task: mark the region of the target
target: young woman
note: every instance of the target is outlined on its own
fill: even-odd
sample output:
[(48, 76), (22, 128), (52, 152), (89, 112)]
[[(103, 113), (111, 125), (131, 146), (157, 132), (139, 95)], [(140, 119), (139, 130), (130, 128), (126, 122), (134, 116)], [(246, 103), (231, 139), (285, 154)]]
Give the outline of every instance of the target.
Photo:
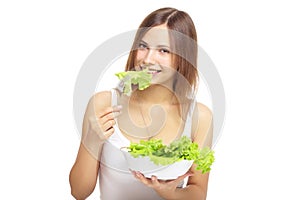
[[(99, 175), (100, 192), (102, 200), (125, 200), (190, 199), (206, 199), (209, 174), (203, 174), (192, 166), (188, 172), (174, 180), (159, 180), (154, 176), (147, 178), (139, 172), (130, 171), (122, 154), (120, 148), (128, 145), (132, 142), (137, 142), (142, 139), (146, 140), (151, 138), (162, 139), (165, 145), (184, 135), (188, 136), (201, 147), (211, 146), (212, 136), (212, 115), (210, 111), (205, 105), (195, 102), (195, 94), (198, 76), (197, 69), (197, 40), (196, 31), (192, 20), (188, 14), (173, 8), (162, 8), (151, 13), (145, 18), (136, 34), (132, 49), (129, 56), (125, 71), (139, 71), (145, 69), (152, 75), (151, 86), (144, 90), (134, 90), (129, 98), (117, 89), (97, 93), (91, 98), (86, 110), (83, 122), (82, 139), (75, 163), (70, 172), (70, 182), (72, 195), (77, 199), (85, 199), (93, 192)], [(181, 183), (187, 177), (187, 184), (183, 188)]]

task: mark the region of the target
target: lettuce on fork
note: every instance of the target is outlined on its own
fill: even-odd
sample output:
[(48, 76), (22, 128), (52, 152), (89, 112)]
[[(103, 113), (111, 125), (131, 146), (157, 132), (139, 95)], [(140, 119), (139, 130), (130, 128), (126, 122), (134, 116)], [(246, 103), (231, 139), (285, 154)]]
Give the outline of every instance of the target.
[(202, 149), (199, 149), (197, 144), (192, 142), (188, 137), (184, 136), (177, 140), (174, 141), (168, 145), (163, 145), (162, 140), (152, 139), (148, 141), (142, 140), (138, 143), (131, 143), (129, 147), (127, 147), (128, 151), (132, 156), (136, 158), (140, 156), (148, 156), (152, 162), (158, 165), (168, 165), (183, 160), (194, 160), (194, 162), (197, 166), (196, 169), (201, 171), (203, 174), (208, 172), (211, 170), (211, 166), (215, 159), (214, 156), (214, 152), (210, 148), (206, 147)]
[(141, 71), (132, 71), (120, 72), (115, 74), (123, 83), (122, 89), (124, 94), (128, 96), (130, 96), (132, 92), (132, 85), (138, 85), (138, 89), (141, 90), (143, 90), (150, 86), (151, 82), (152, 76), (147, 70), (143, 70)]

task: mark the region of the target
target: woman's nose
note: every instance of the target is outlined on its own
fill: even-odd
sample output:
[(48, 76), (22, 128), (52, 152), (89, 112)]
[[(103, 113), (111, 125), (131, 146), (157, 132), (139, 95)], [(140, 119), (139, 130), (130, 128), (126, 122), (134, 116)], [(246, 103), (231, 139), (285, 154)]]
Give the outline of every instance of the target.
[(149, 48), (146, 54), (145, 55), (144, 59), (143, 60), (144, 64), (155, 64), (155, 51), (156, 50)]

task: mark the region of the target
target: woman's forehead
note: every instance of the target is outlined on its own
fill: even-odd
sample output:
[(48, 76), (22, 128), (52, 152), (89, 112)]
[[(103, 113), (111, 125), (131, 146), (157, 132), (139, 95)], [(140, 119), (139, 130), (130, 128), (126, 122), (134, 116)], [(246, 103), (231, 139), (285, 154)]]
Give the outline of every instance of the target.
[(154, 46), (152, 47), (159, 46), (170, 46), (169, 35), (168, 28), (164, 25), (160, 25), (155, 27), (154, 27), (147, 31), (145, 35), (143, 36), (142, 41), (146, 43), (150, 46)]

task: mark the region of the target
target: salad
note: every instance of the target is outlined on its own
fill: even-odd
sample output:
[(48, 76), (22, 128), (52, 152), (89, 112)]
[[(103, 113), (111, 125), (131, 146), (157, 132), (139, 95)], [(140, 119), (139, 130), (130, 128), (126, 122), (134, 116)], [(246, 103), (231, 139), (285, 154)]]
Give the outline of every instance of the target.
[(148, 141), (142, 140), (138, 143), (131, 143), (129, 147), (127, 147), (128, 152), (134, 157), (136, 158), (140, 156), (145, 157), (143, 156), (148, 156), (152, 162), (158, 165), (168, 165), (183, 160), (194, 160), (194, 162), (197, 166), (196, 169), (201, 171), (203, 174), (208, 172), (211, 170), (211, 166), (215, 159), (214, 156), (214, 152), (210, 148), (206, 147), (202, 149), (199, 149), (197, 144), (192, 142), (188, 137), (184, 136), (177, 140), (174, 141), (168, 145), (163, 145), (162, 140), (152, 139)]
[(138, 71), (132, 71), (120, 72), (115, 74), (123, 83), (123, 87), (122, 89), (124, 94), (128, 96), (130, 96), (132, 92), (132, 85), (137, 85), (139, 90), (143, 90), (150, 86), (151, 84), (152, 75), (145, 69), (146, 70)]

